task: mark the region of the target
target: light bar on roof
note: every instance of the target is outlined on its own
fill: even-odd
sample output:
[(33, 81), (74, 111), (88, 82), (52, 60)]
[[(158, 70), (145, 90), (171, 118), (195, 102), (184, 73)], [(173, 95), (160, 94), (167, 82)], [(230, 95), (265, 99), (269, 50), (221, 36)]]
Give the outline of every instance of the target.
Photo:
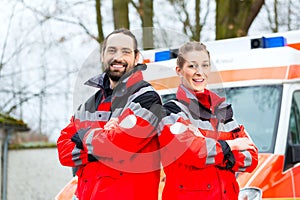
[(167, 50), (163, 51), (155, 52), (155, 57), (154, 55), (155, 60), (153, 61), (157, 62), (160, 61), (169, 60), (170, 58), (170, 52), (171, 54), (170, 50)]
[(270, 38), (264, 37), (251, 39), (251, 49), (262, 48), (268, 48), (281, 47), (286, 46), (287, 42), (286, 43), (286, 38), (282, 37), (283, 36), (279, 36), (277, 37), (268, 37)]
[(178, 50), (179, 49), (170, 49), (168, 50), (167, 50), (155, 52), (154, 57), (154, 62), (156, 62), (168, 60), (175, 58), (177, 58)]

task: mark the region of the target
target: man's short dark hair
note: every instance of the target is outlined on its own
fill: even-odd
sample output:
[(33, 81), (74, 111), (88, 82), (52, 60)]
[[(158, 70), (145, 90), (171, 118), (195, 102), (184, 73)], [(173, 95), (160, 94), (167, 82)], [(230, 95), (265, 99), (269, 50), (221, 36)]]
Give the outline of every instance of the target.
[(121, 34), (127, 35), (133, 39), (134, 45), (134, 50), (135, 56), (136, 56), (138, 52), (137, 45), (137, 40), (134, 34), (129, 30), (125, 28), (119, 28), (121, 29), (117, 29), (112, 32), (108, 35), (107, 35), (102, 44), (102, 52), (103, 54), (106, 48), (107, 42), (107, 41), (110, 36), (114, 34), (123, 33)]

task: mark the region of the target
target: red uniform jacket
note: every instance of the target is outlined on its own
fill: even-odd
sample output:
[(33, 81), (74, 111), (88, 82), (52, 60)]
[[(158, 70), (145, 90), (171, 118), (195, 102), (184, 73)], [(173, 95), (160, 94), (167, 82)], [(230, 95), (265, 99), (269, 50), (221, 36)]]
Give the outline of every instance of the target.
[[(61, 134), (57, 142), (59, 157), (61, 164), (66, 166), (77, 167), (78, 184), (76, 194), (77, 198), (84, 200), (98, 199), (105, 200), (116, 200), (120, 199), (137, 200), (145, 199), (152, 200), (157, 200), (158, 196), (158, 188), (160, 176), (160, 158), (158, 148), (158, 139), (156, 128), (159, 121), (157, 116), (161, 103), (160, 97), (150, 84), (143, 81), (142, 74), (140, 70), (146, 67), (143, 65), (137, 65), (133, 71), (123, 76), (114, 91), (110, 90), (108, 77), (104, 74), (88, 81), (88, 84), (99, 87), (99, 91), (80, 107), (73, 117), (70, 124), (60, 132)], [(119, 122), (117, 128), (105, 132), (102, 128), (111, 117), (118, 118)]]
[(212, 92), (207, 90), (201, 94), (196, 94), (180, 84), (177, 94), (177, 100), (173, 100), (163, 105), (167, 111), (167, 116), (163, 118), (160, 124), (159, 139), (161, 151), (161, 157), (166, 177), (165, 185), (162, 196), (162, 200), (200, 200), (204, 199), (233, 200), (238, 200), (239, 187), (235, 177), (235, 171), (250, 172), (256, 167), (258, 160), (258, 154), (257, 150), (231, 151), (225, 140), (230, 140), (239, 137), (248, 137), (243, 127), (234, 121), (231, 105), (224, 103), (225, 98), (221, 98)]

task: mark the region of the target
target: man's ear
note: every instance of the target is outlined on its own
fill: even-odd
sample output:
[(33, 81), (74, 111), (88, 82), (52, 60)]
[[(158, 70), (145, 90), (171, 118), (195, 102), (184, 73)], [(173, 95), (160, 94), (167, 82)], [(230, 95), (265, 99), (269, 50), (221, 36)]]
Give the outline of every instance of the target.
[(137, 52), (135, 56), (135, 65), (137, 65), (139, 61), (140, 56), (140, 52)]
[(102, 51), (100, 54), (100, 60), (101, 64), (103, 62), (103, 58), (104, 56)]

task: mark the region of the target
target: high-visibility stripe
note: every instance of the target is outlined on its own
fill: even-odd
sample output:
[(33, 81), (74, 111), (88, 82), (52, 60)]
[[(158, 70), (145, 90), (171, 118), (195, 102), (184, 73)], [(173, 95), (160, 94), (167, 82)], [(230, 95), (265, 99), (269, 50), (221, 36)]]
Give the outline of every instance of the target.
[[(296, 78), (300, 78), (300, 67), (299, 63), (294, 65), (273, 67), (255, 68), (240, 69), (234, 70), (230, 70), (214, 72), (210, 73), (208, 79), (208, 83), (219, 83), (239, 81), (255, 80), (274, 79), (287, 80)], [(148, 81), (153, 85), (155, 89), (159, 90), (171, 88), (177, 88), (180, 83), (180, 80), (178, 76), (169, 76), (171, 77), (154, 80)]]
[(158, 122), (158, 118), (155, 114), (148, 110), (144, 108), (143, 109), (139, 103), (137, 103), (131, 102), (129, 106), (128, 107), (134, 114), (135, 115), (145, 120), (154, 127), (156, 126)]
[(139, 96), (140, 96), (145, 93), (147, 92), (154, 91), (156, 92), (154, 88), (151, 86), (146, 86), (148, 87), (143, 87), (138, 91), (128, 97), (126, 104), (123, 108), (118, 108), (113, 111), (115, 112), (113, 112), (111, 117), (114, 118), (118, 117), (122, 112), (124, 107), (125, 108), (128, 107), (130, 103)]
[(89, 121), (93, 122), (98, 121), (107, 122), (110, 118), (111, 112), (109, 111), (96, 111), (92, 113), (88, 111), (82, 110), (75, 112), (75, 118), (80, 120), (81, 122), (85, 121)]
[(239, 172), (243, 172), (246, 171), (246, 168), (252, 165), (252, 156), (249, 151), (246, 150), (241, 152), (244, 156), (245, 157), (244, 160), (244, 166), (239, 167)]
[[(207, 152), (206, 161), (206, 165), (213, 164), (215, 163), (215, 156), (217, 155), (216, 144), (216, 140), (215, 140), (211, 138), (207, 138), (205, 139), (206, 143), (205, 142), (206, 146), (206, 150)], [(199, 155), (199, 157), (203, 157), (204, 156)], [(203, 152), (200, 152), (198, 153), (203, 154)]]
[(239, 127), (238, 123), (234, 120), (232, 121), (225, 123), (227, 124), (221, 123), (219, 123), (218, 126), (218, 131), (223, 132), (229, 132)]
[(205, 130), (209, 130), (213, 131), (214, 129), (209, 121), (204, 121), (200, 119), (194, 119), (190, 113), (189, 109), (186, 106), (179, 102), (174, 100), (171, 100), (171, 102), (175, 103), (185, 114), (191, 122), (192, 124), (198, 128)]
[(80, 166), (82, 163), (82, 161), (80, 157), (81, 155), (80, 151), (82, 151), (75, 146), (72, 152), (72, 161), (74, 162), (75, 166)]
[(96, 129), (91, 129), (91, 130), (87, 137), (86, 142), (85, 141), (88, 150), (88, 154), (93, 154), (94, 152), (94, 148), (92, 144), (93, 138), (94, 138), (94, 134), (96, 131), (100, 131), (104, 129), (100, 128), (94, 128)]
[(157, 129), (158, 130), (158, 134), (159, 136), (166, 125), (171, 125), (178, 121), (179, 118), (182, 117), (183, 117), (184, 120), (188, 119), (187, 118), (184, 114), (184, 116), (179, 115), (179, 113), (175, 114), (172, 113), (168, 116), (163, 118), (160, 122)]

